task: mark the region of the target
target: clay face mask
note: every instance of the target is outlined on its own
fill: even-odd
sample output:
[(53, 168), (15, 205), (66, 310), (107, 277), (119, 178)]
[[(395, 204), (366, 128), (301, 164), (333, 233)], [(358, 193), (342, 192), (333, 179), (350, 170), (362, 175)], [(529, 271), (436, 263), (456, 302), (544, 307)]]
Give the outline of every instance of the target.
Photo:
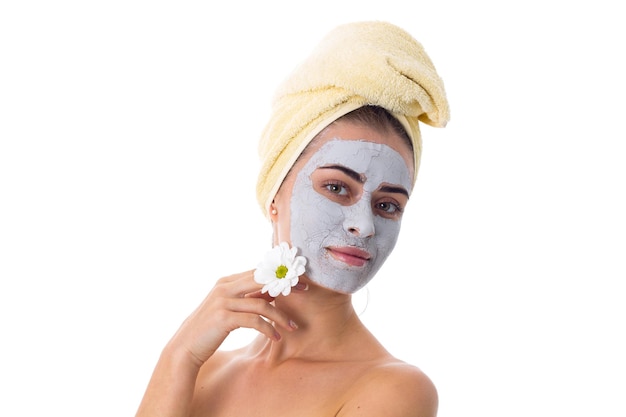
[[(310, 158), (297, 175), (292, 191), (290, 235), (292, 245), (297, 246), (307, 259), (307, 276), (313, 281), (325, 287), (344, 293), (354, 293), (368, 283), (380, 268), (394, 247), (400, 230), (400, 220), (382, 217), (373, 208), (372, 194), (386, 184), (411, 190), (411, 174), (402, 156), (388, 145), (358, 140), (345, 140), (335, 139), (327, 142)], [(314, 189), (312, 173), (330, 166), (342, 167), (359, 174), (364, 180), (359, 198), (348, 205), (340, 204)], [(339, 248), (338, 252), (329, 248)]]

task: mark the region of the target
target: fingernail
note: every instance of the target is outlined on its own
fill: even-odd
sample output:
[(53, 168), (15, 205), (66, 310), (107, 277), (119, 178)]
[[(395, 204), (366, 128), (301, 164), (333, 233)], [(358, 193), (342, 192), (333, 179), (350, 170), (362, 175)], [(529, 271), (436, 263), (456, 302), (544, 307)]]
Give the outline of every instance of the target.
[(276, 330), (274, 333), (274, 339), (277, 341), (281, 340), (281, 336)]
[(300, 283), (296, 284), (295, 288), (299, 290), (308, 290), (309, 288), (308, 284), (307, 283), (299, 282)]
[(292, 320), (289, 320), (289, 326), (294, 329), (298, 329), (298, 325)]

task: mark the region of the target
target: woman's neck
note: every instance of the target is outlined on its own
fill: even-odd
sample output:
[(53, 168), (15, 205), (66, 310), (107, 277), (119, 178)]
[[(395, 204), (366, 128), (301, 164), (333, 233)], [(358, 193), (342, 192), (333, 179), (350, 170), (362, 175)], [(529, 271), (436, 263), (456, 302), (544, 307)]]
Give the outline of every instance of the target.
[(341, 360), (352, 347), (357, 340), (363, 340), (357, 336), (370, 336), (358, 317), (353, 307), (351, 295), (341, 294), (327, 290), (311, 284), (309, 290), (293, 292), (287, 297), (279, 296), (273, 303), (298, 325), (298, 329), (293, 331), (277, 328), (281, 336), (281, 341), (271, 341), (261, 335), (253, 342), (251, 349), (255, 356), (270, 363), (280, 363), (288, 359), (315, 360)]

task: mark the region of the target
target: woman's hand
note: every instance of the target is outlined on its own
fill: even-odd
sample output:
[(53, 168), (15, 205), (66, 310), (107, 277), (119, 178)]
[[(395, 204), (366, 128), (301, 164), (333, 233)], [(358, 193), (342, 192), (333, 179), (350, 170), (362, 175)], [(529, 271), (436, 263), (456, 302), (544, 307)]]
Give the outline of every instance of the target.
[(253, 278), (254, 270), (248, 271), (219, 279), (214, 287), (200, 305), (183, 323), (169, 343), (169, 348), (185, 351), (197, 366), (201, 366), (219, 347), (230, 333), (237, 328), (252, 328), (274, 340), (280, 340), (280, 334), (272, 323), (291, 331), (298, 327), (283, 312), (270, 303), (274, 299), (267, 294), (261, 294), (259, 284), (255, 282)]
[[(136, 415), (138, 417), (161, 415), (176, 416), (188, 416), (193, 396), (197, 375), (202, 365), (211, 357), (231, 331), (241, 327), (256, 329), (271, 339), (280, 340), (280, 335), (272, 323), (289, 330), (293, 330), (297, 327), (284, 313), (270, 303), (274, 299), (267, 294), (261, 294), (260, 285), (253, 280), (253, 270), (220, 279), (200, 305), (184, 322), (166, 346), (156, 366)], [(306, 289), (306, 284), (298, 284), (295, 289)]]

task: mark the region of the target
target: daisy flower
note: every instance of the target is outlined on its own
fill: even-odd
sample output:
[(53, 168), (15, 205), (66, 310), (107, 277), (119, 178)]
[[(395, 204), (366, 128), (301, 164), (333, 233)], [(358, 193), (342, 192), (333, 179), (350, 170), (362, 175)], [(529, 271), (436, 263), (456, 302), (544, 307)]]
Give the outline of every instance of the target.
[(285, 296), (289, 295), (291, 291), (291, 287), (295, 286), (299, 280), (299, 276), (305, 272), (306, 258), (302, 256), (296, 256), (297, 251), (297, 247), (289, 248), (289, 243), (282, 242), (266, 253), (265, 258), (258, 266), (254, 273), (254, 281), (260, 284), (263, 284), (262, 293), (269, 292), (270, 297), (276, 297), (281, 293)]

